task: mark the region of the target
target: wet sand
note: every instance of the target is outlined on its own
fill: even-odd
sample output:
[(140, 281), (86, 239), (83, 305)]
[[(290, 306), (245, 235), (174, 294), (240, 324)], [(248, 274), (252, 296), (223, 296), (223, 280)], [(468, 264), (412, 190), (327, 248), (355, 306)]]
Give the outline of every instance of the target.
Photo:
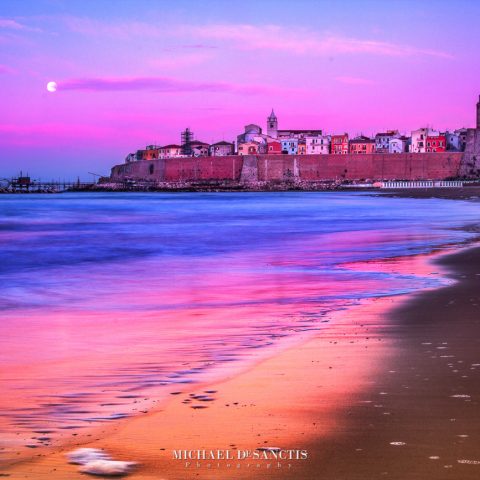
[[(390, 313), (390, 319), (384, 327), (383, 333), (390, 341), (395, 353), (388, 360), (391, 372), (379, 376), (374, 389), (365, 393), (364, 399), (373, 403), (351, 406), (347, 431), (338, 431), (334, 442), (323, 438), (311, 445), (319, 454), (311, 465), (312, 472), (316, 469), (320, 478), (333, 479), (373, 479), (377, 478), (412, 479), (475, 479), (480, 477), (480, 407), (480, 314), (480, 248), (470, 248), (459, 253), (441, 258), (436, 263), (449, 271), (449, 276), (457, 282), (451, 286), (419, 294)], [(400, 442), (406, 445), (391, 445), (391, 442)]]
[[(138, 479), (289, 478), (302, 479), (474, 479), (480, 476), (480, 409), (478, 403), (480, 396), (480, 293), (480, 248), (471, 248), (422, 266), (433, 273), (446, 269), (456, 284), (412, 296), (379, 299), (338, 314), (329, 327), (315, 338), (281, 353), (226, 381), (212, 385), (196, 385), (175, 395), (160, 409), (97, 431), (90, 439), (76, 442), (84, 446), (104, 449), (115, 458), (139, 462), (138, 469), (127, 478)], [(308, 450), (307, 460), (282, 461), (279, 468), (276, 461), (200, 461), (200, 466), (173, 459), (172, 449), (206, 449), (253, 450), (264, 446)], [(36, 459), (3, 470), (2, 475), (12, 478), (49, 479), (85, 478), (74, 465), (69, 465), (64, 454), (76, 446), (73, 438), (72, 443), (47, 455), (39, 450)], [(409, 261), (401, 268), (417, 270), (419, 260)]]

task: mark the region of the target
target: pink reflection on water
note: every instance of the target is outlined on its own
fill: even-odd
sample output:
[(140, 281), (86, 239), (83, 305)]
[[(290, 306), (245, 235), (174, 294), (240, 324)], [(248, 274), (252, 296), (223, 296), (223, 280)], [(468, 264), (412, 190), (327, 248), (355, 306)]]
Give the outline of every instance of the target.
[[(146, 408), (183, 384), (214, 376), (228, 376), (244, 362), (251, 361), (298, 336), (304, 336), (326, 327), (328, 313), (355, 304), (359, 298), (405, 289), (404, 280), (390, 276), (386, 287), (384, 277), (375, 272), (363, 274), (361, 268), (337, 267), (336, 262), (362, 245), (369, 244), (387, 250), (389, 243), (413, 240), (411, 235), (373, 230), (362, 234), (340, 233), (288, 242), (288, 247), (221, 255), (211, 257), (146, 259), (123, 265), (90, 267), (87, 272), (57, 272), (56, 298), (44, 298), (40, 308), (12, 310), (5, 320), (5, 335), (0, 341), (3, 368), (0, 374), (3, 395), (0, 399), (1, 423), (7, 445), (49, 444), (65, 432), (126, 416)], [(48, 431), (48, 440), (31, 439), (33, 432)], [(39, 286), (38, 299), (46, 295)]]

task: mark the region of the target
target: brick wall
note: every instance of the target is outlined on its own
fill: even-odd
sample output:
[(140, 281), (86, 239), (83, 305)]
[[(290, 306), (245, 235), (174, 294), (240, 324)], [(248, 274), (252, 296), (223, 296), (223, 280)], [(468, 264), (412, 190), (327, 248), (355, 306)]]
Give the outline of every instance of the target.
[(424, 179), (437, 180), (458, 176), (464, 154), (456, 152), (438, 153), (373, 154), (361, 155), (256, 155), (243, 157), (239, 156), (209, 157), (165, 159), (135, 162), (113, 166), (111, 177), (112, 181), (122, 181), (128, 178), (136, 180), (147, 180), (165, 182), (228, 180), (245, 183), (259, 181), (277, 181), (300, 180), (304, 181), (327, 180), (360, 180), (364, 179), (375, 180), (419, 180)]

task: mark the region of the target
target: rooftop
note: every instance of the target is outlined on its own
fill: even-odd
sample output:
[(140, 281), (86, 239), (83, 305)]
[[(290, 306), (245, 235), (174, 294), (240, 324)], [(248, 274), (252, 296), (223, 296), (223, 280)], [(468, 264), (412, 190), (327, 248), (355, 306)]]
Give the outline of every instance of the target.
[(368, 137), (364, 136), (360, 136), (356, 138), (351, 140), (350, 139), (350, 143), (374, 143), (376, 142), (372, 139)]

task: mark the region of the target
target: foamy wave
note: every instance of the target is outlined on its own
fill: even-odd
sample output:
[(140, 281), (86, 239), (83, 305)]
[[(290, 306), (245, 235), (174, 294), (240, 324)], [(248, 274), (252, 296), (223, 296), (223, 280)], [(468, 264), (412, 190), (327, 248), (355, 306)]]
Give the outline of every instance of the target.
[(66, 454), (70, 462), (70, 463), (80, 465), (79, 471), (86, 474), (105, 476), (114, 476), (125, 475), (131, 472), (136, 465), (136, 462), (126, 461), (122, 461), (112, 460), (110, 456), (101, 450), (93, 448), (80, 448)]
[(90, 462), (86, 464), (80, 468), (80, 472), (94, 475), (109, 476), (126, 475), (132, 471), (136, 464), (135, 462), (120, 461), (108, 460), (95, 460), (97, 461)]
[(92, 448), (79, 448), (67, 454), (67, 457), (72, 464), (84, 465), (90, 462), (101, 460), (110, 460), (111, 457), (102, 451), (98, 449)]

